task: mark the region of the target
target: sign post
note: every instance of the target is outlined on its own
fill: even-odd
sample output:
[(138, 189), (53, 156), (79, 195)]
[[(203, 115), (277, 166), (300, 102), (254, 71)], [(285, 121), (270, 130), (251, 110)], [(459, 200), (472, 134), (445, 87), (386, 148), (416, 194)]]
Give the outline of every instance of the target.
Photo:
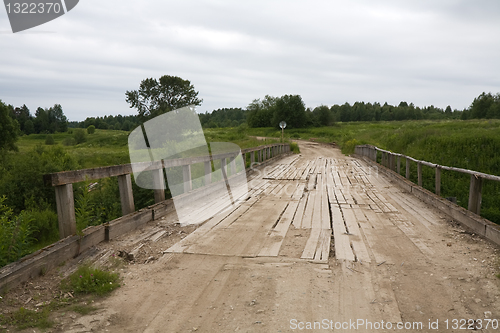
[(281, 121), (279, 124), (280, 128), (281, 126), (282, 132), (282, 143), (284, 143), (284, 137), (283, 139), (284, 130), (285, 126), (286, 128), (286, 123), (285, 121)]

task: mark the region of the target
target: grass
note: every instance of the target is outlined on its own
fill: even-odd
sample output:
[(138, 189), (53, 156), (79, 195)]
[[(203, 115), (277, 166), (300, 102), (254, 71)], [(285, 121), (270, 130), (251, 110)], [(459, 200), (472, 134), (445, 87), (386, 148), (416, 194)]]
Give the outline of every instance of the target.
[(37, 328), (44, 329), (51, 328), (54, 323), (49, 319), (50, 311), (50, 307), (45, 307), (39, 311), (30, 310), (22, 307), (20, 309), (13, 313), (8, 316), (0, 315), (0, 324), (5, 325), (16, 326), (20, 330), (28, 328)]
[(119, 281), (119, 275), (108, 271), (92, 268), (87, 265), (81, 266), (67, 278), (60, 282), (60, 289), (64, 291), (70, 291), (75, 294), (75, 298), (66, 298), (53, 301), (34, 310), (26, 309), (22, 307), (18, 310), (9, 314), (0, 314), (0, 325), (5, 326), (12, 326), (20, 330), (28, 328), (39, 328), (43, 330), (54, 326), (54, 321), (50, 319), (52, 312), (57, 310), (70, 311), (83, 315), (91, 313), (99, 308), (90, 305), (88, 301), (83, 302), (88, 295), (101, 297), (106, 295), (120, 286)]
[(78, 294), (94, 294), (100, 296), (102, 296), (114, 290), (120, 286), (119, 274), (110, 272), (91, 267), (86, 265), (80, 267), (66, 279), (62, 281), (61, 288), (67, 291), (72, 291)]

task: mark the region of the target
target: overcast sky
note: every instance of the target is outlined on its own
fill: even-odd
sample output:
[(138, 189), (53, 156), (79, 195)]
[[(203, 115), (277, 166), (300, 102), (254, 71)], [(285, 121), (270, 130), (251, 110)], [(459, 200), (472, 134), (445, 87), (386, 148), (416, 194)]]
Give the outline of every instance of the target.
[(125, 91), (138, 89), (141, 80), (149, 77), (158, 78), (163, 75), (174, 75), (191, 81), (204, 101), (197, 112), (203, 112), (225, 107), (246, 107), (252, 100), (269, 95), (300, 94), (307, 107), (361, 101), (397, 104), (401, 101), (413, 102), (417, 106), (465, 108), (482, 92), (500, 93), (500, 1), (496, 0), (402, 0), (387, 1), (279, 0), (224, 1), (82, 0), (75, 8), (60, 18), (29, 30), (13, 34), (4, 8), (0, 8), (0, 100), (15, 106), (27, 105), (33, 114), (38, 106), (46, 108), (56, 103), (61, 104), (68, 119), (82, 121), (85, 117), (137, 113), (125, 102)]

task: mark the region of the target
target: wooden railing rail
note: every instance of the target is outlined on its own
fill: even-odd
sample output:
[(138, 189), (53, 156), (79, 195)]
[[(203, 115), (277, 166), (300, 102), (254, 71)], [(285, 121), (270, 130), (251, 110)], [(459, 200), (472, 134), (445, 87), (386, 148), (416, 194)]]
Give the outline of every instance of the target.
[(500, 177), (498, 176), (471, 170), (459, 168), (440, 165), (416, 159), (405, 155), (392, 152), (370, 145), (360, 145), (355, 147), (355, 153), (359, 155), (367, 157), (377, 163), (378, 152), (381, 152), (381, 164), (386, 167), (394, 171), (400, 173), (401, 159), (406, 159), (406, 178), (410, 179), (410, 162), (417, 163), (417, 169), (418, 185), (422, 187), (422, 166), (427, 166), (435, 169), (435, 191), (436, 195), (441, 195), (441, 171), (444, 170), (457, 172), (470, 175), (469, 197), (468, 210), (480, 216), (482, 196), (482, 184), (484, 179), (496, 181), (500, 181)]
[[(131, 174), (133, 173), (133, 167), (137, 167), (143, 170), (159, 170), (154, 175), (156, 182), (163, 182), (163, 168), (182, 166), (183, 170), (184, 192), (192, 191), (191, 165), (199, 163), (205, 163), (205, 186), (212, 183), (211, 176), (212, 172), (211, 161), (221, 160), (221, 165), (227, 166), (228, 161), (231, 174), (235, 173), (236, 168), (235, 159), (239, 152), (231, 152), (216, 155), (174, 159), (163, 161), (119, 165), (70, 171), (61, 172), (44, 175), (44, 181), (46, 185), (55, 187), (56, 200), (60, 239), (76, 234), (76, 223), (73, 188), (73, 184), (84, 181), (113, 177), (118, 178), (122, 214), (126, 215), (135, 211), (133, 195)], [(250, 167), (282, 154), (290, 152), (290, 144), (270, 144), (241, 150), (245, 168), (249, 157)], [(165, 200), (164, 190), (154, 190), (155, 202), (157, 203)]]

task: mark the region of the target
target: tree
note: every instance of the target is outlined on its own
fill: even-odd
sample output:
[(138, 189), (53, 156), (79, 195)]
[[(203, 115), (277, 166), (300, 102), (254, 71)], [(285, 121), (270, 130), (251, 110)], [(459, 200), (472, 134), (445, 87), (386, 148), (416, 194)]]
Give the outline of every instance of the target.
[(93, 134), (95, 133), (95, 129), (96, 129), (94, 125), (91, 125), (87, 127), (87, 133), (89, 134)]
[(176, 76), (164, 75), (159, 80), (152, 78), (147, 78), (141, 82), (139, 90), (126, 91), (126, 100), (130, 105), (131, 108), (136, 108), (141, 119), (145, 120), (153, 118), (159, 115), (176, 109), (190, 105), (201, 105), (202, 100), (197, 98), (199, 92), (195, 91), (194, 87), (189, 81)]
[(34, 124), (32, 120), (27, 120), (24, 125), (24, 133), (27, 135), (33, 134), (35, 131), (35, 129)]
[(26, 122), (31, 120), (33, 118), (32, 117), (29, 110), (25, 104), (21, 107), (11, 108), (11, 117), (19, 122), (20, 130), (26, 134), (30, 134), (26, 132), (26, 128), (25, 130)]
[(51, 133), (58, 132), (65, 132), (67, 131), (68, 123), (67, 119), (63, 112), (62, 107), (60, 104), (55, 104), (55, 105), (47, 110), (47, 114), (49, 119), (49, 128)]
[(329, 126), (332, 120), (332, 114), (328, 106), (322, 105), (317, 107), (312, 111), (312, 112), (316, 119), (318, 126)]
[(4, 149), (11, 150), (17, 150), (15, 143), (17, 139), (19, 130), (19, 125), (17, 121), (11, 118), (9, 114), (9, 107), (0, 100), (0, 150)]
[(276, 101), (275, 110), (272, 120), (273, 127), (279, 128), (279, 123), (284, 120), (287, 124), (287, 127), (292, 128), (301, 128), (306, 126), (306, 111), (304, 103), (300, 95), (284, 95)]
[(266, 127), (273, 126), (271, 122), (275, 111), (276, 103), (279, 98), (266, 95), (262, 102), (260, 99), (256, 99), (249, 104), (247, 108), (248, 113), (247, 118), (247, 122), (249, 127)]

